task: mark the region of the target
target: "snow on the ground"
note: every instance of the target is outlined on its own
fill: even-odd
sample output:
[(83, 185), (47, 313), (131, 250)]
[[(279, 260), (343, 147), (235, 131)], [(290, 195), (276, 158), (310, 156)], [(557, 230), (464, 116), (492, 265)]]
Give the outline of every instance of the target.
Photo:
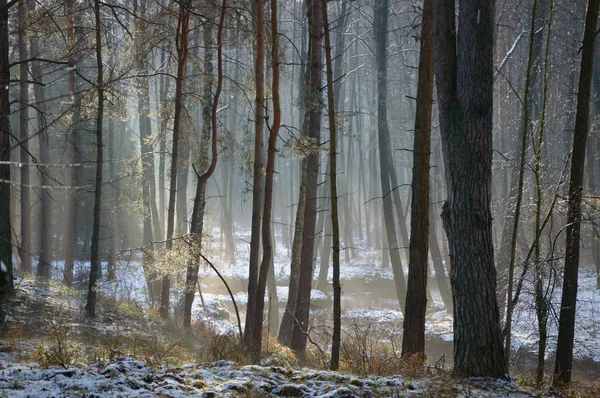
[(36, 363), (12, 363), (3, 354), (0, 358), (0, 395), (14, 398), (39, 397), (219, 397), (254, 396), (277, 397), (281, 396), (354, 398), (363, 397), (390, 397), (407, 396), (424, 397), (436, 395), (440, 396), (475, 397), (532, 397), (529, 393), (520, 389), (512, 382), (481, 379), (447, 381), (435, 378), (415, 379), (399, 377), (358, 377), (335, 372), (306, 369), (294, 370), (287, 368), (250, 365), (239, 367), (234, 362), (221, 361), (203, 366), (192, 364), (183, 366), (154, 369), (131, 357), (122, 357), (106, 363), (87, 366), (51, 367), (44, 369)]

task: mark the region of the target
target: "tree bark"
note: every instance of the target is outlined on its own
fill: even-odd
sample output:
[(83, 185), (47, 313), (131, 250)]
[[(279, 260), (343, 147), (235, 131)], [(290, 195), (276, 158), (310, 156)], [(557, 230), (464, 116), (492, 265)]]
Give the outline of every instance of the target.
[(577, 108), (575, 120), (567, 219), (565, 265), (557, 345), (556, 359), (553, 382), (554, 387), (564, 387), (570, 384), (571, 378), (575, 324), (580, 247), (581, 209), (585, 162), (586, 145), (588, 134), (592, 77), (594, 60), (594, 47), (599, 12), (600, 0), (589, 0), (586, 15), (577, 101)]
[(409, 253), (409, 266), (405, 316), (403, 324), (402, 356), (413, 356), (425, 360), (425, 313), (427, 305), (427, 291), (429, 220), (429, 182), (431, 135), (431, 123), (433, 96), (433, 4), (433, 0), (424, 0), (421, 34), (415, 122), (413, 157), (410, 248)]
[(438, 92), (439, 112), (448, 198), (444, 206), (442, 217), (449, 243), (451, 263), (451, 280), (454, 308), (454, 374), (466, 376), (506, 377), (507, 369), (504, 359), (496, 293), (496, 275), (493, 258), (492, 221), (490, 204), (491, 190), (493, 81), (493, 57), (494, 1), (460, 0), (458, 40), (456, 34), (454, 2), (438, 1), (434, 2), (434, 36), (435, 50), (434, 67)]

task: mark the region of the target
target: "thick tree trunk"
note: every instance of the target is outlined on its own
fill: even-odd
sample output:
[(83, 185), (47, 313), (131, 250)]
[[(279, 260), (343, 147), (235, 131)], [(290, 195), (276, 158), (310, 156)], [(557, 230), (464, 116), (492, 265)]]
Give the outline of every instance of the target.
[(96, 149), (97, 153), (93, 217), (93, 221), (91, 245), (91, 259), (88, 295), (86, 306), (86, 313), (88, 317), (95, 318), (96, 314), (97, 290), (97, 282), (101, 266), (99, 252), (101, 201), (102, 183), (103, 153), (103, 139), (102, 134), (104, 110), (104, 88), (103, 75), (102, 52), (102, 40), (100, 9), (100, 0), (95, 0), (94, 6), (95, 24), (95, 29), (97, 68), (97, 80), (96, 84), (98, 99), (98, 104), (96, 124)]
[(427, 291), (429, 220), (429, 183), (431, 131), (431, 123), (434, 79), (433, 74), (433, 0), (425, 0), (423, 9), (420, 48), (416, 111), (414, 136), (412, 194), (411, 209), (411, 225), (409, 263), (405, 316), (403, 324), (402, 356), (408, 356), (413, 355), (425, 360), (425, 313), (427, 305)]
[(491, 193), (493, 59), (494, 1), (482, 2), (471, 0), (460, 0), (458, 41), (456, 35), (454, 2), (437, 1), (434, 5), (435, 65), (436, 84), (438, 91), (440, 127), (442, 138), (448, 197), (443, 210), (443, 220), (449, 243), (452, 266), (451, 274), (454, 308), (454, 373), (463, 376), (505, 377), (507, 372), (504, 359), (496, 293), (496, 275), (493, 258), (492, 221), (490, 204)]
[(570, 384), (572, 366), (574, 337), (580, 251), (581, 208), (585, 163), (586, 142), (588, 135), (591, 89), (594, 59), (594, 48), (599, 10), (600, 0), (589, 0), (586, 15), (577, 101), (577, 109), (575, 121), (567, 219), (565, 264), (556, 357), (553, 385), (557, 387), (563, 387)]

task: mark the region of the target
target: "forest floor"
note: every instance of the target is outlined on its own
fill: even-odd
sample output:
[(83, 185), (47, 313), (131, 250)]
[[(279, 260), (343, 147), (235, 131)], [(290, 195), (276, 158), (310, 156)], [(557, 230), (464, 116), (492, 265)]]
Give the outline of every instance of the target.
[[(15, 296), (3, 303), (0, 333), (0, 397), (188, 397), (264, 397), (287, 396), (310, 397), (514, 397), (549, 396), (556, 393), (548, 390), (540, 391), (513, 381), (501, 381), (478, 378), (465, 379), (451, 378), (446, 370), (433, 366), (422, 368), (406, 362), (387, 361), (386, 375), (372, 376), (359, 372), (333, 372), (303, 367), (288, 350), (271, 343), (265, 349), (265, 358), (261, 366), (243, 365), (236, 334), (219, 334), (200, 321), (188, 332), (172, 325), (180, 321), (163, 322), (154, 311), (142, 308), (134, 301), (101, 295), (98, 318), (92, 322), (84, 317), (85, 295), (80, 291), (65, 288), (57, 282), (39, 284), (29, 278), (18, 279)], [(574, 391), (577, 396), (600, 396), (600, 385), (585, 384)], [(219, 314), (216, 306), (211, 313)], [(320, 361), (313, 359), (313, 366)]]

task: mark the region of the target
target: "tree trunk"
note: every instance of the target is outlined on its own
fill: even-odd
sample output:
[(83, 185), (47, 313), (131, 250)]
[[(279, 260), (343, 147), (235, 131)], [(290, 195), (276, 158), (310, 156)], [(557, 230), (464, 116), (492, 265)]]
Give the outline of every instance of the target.
[(93, 218), (93, 224), (91, 244), (91, 259), (88, 295), (86, 306), (86, 313), (89, 318), (95, 318), (96, 314), (97, 288), (97, 281), (101, 266), (99, 252), (100, 226), (101, 198), (103, 157), (103, 139), (102, 134), (104, 110), (104, 90), (102, 56), (102, 40), (100, 9), (100, 0), (95, 0), (94, 4), (95, 24), (95, 30), (97, 66), (97, 80), (96, 84), (98, 99), (98, 104), (96, 124), (96, 149), (97, 153)]
[[(78, 146), (78, 125), (80, 120), (81, 108), (81, 94), (78, 89), (78, 84), (76, 70), (79, 65), (79, 61), (74, 54), (77, 54), (76, 47), (78, 36), (77, 25), (79, 21), (75, 14), (75, 0), (67, 0), (67, 13), (69, 20), (69, 24), (68, 37), (71, 50), (71, 55), (69, 59), (69, 69), (67, 79), (71, 104), (71, 124), (68, 131), (67, 146), (71, 164), (78, 164), (80, 160), (80, 154)], [(71, 188), (68, 197), (67, 209), (68, 215), (65, 237), (65, 263), (63, 275), (63, 280), (66, 286), (72, 286), (76, 244), (77, 238), (77, 210), (79, 206), (79, 193), (76, 187), (79, 177), (79, 168), (76, 166), (70, 168), (68, 181)]]
[(409, 263), (405, 316), (403, 324), (402, 356), (413, 355), (425, 360), (425, 313), (427, 305), (427, 291), (429, 220), (429, 180), (432, 106), (433, 100), (433, 17), (432, 12), (433, 0), (425, 0), (423, 9), (420, 48), (414, 139), (413, 159), (411, 215), (411, 225)]
[[(40, 239), (38, 270), (38, 275), (42, 275), (45, 278), (50, 278), (51, 272), (52, 251), (50, 245), (51, 235), (50, 192), (46, 189), (42, 188), (40, 191), (41, 203)], [(40, 84), (34, 84), (34, 91), (37, 113), (38, 134), (40, 154), (40, 160), (43, 165), (50, 163), (48, 132), (45, 119), (46, 107), (45, 88)], [(32, 77), (37, 82), (42, 83), (43, 77), (41, 66), (39, 61), (32, 61)], [(40, 57), (37, 34), (31, 38), (30, 46), (32, 58)], [(44, 186), (48, 185), (47, 169), (41, 165), (39, 168), (40, 184)]]
[[(13, 287), (12, 237), (10, 211), (10, 184), (4, 183), (0, 183), (0, 261), (5, 265), (7, 272), (6, 278), (0, 279), (0, 293), (7, 294), (12, 293)], [(0, 179), (6, 181), (10, 181), (10, 165), (3, 162), (10, 162), (10, 154), (11, 150), (10, 137), (10, 122), (9, 117), (10, 113), (9, 90), (1, 90), (0, 95), (0, 162)], [(0, 87), (8, 87), (10, 79), (9, 52), (9, 40), (8, 21), (9, 15), (7, 5), (7, 0), (0, 0)]]
[[(178, 65), (177, 66), (176, 88), (175, 95), (175, 109), (173, 127), (173, 141), (171, 155), (170, 186), (167, 220), (167, 235), (166, 250), (172, 250), (173, 246), (173, 238), (175, 219), (175, 210), (177, 186), (177, 177), (179, 142), (183, 104), (183, 83), (185, 76), (186, 64), (188, 52), (188, 45), (189, 7), (192, 0), (188, 0), (185, 4), (180, 4), (176, 39), (176, 48)], [(160, 314), (163, 319), (169, 318), (170, 296), (170, 278), (168, 274), (164, 274), (162, 281)]]
[[(392, 173), (394, 176), (392, 184), (397, 185), (392, 157), (387, 116), (387, 106), (388, 74), (387, 60), (389, 0), (376, 0), (374, 11), (374, 25), (376, 46), (377, 80), (377, 119), (380, 159), (380, 174), (383, 202), (383, 213), (387, 242), (387, 248), (391, 261), (397, 295), (401, 311), (405, 311), (406, 283), (398, 246), (393, 205), (392, 199), (393, 195), (392, 190), (398, 187), (390, 185)], [(402, 215), (400, 210), (397, 215), (399, 219)]]
[(321, 96), (322, 48), (323, 36), (322, 13), (322, 3), (317, 0), (311, 4), (310, 11), (309, 27), (311, 36), (309, 61), (310, 70), (306, 93), (307, 99), (305, 111), (308, 115), (308, 138), (310, 145), (307, 161), (305, 202), (304, 220), (299, 282), (295, 316), (296, 320), (292, 334), (291, 349), (302, 358), (306, 347), (310, 303), (310, 299), (313, 270), (313, 255), (317, 206), (317, 181), (319, 165), (319, 158), (318, 147), (320, 142)]
[[(25, 26), (27, 17), (27, 1), (20, 1), (18, 4), (18, 17), (19, 21), (18, 32), (18, 36), (20, 64), (20, 94), (19, 98), (20, 104), (19, 119), (20, 161), (23, 165), (20, 168), (20, 176), (21, 180), (20, 193), (20, 202), (21, 238), (19, 249), (19, 255), (21, 262), (21, 268), (24, 272), (31, 273), (32, 268), (31, 225), (30, 184), (30, 173), (28, 164), (30, 160), (29, 153), (29, 138), (28, 134), (29, 116), (29, 101), (28, 64), (26, 61), (28, 58), (28, 52)], [(43, 272), (51, 270), (38, 267), (37, 274), (38, 278), (47, 279), (51, 276)]]
[[(322, 6), (323, 20), (325, 43), (325, 50), (327, 70), (328, 115), (330, 135), (330, 143), (329, 158), (330, 170), (329, 177), (331, 197), (331, 220), (333, 237), (333, 291), (334, 295), (333, 302), (333, 328), (331, 358), (329, 368), (334, 371), (339, 368), (339, 363), (341, 340), (341, 295), (340, 272), (340, 243), (338, 213), (337, 178), (337, 145), (334, 92), (333, 76), (330, 39), (326, 0), (322, 0)], [(343, 8), (345, 9), (346, 2), (343, 2)], [(347, 18), (344, 14), (343, 18)]]
[(434, 36), (435, 50), (434, 67), (438, 92), (440, 127), (442, 139), (448, 199), (444, 205), (442, 216), (449, 243), (451, 263), (451, 282), (454, 306), (454, 373), (463, 376), (505, 377), (507, 372), (504, 359), (496, 293), (496, 275), (493, 258), (492, 221), (490, 203), (491, 193), (493, 75), (493, 57), (494, 1), (482, 2), (471, 0), (460, 0), (458, 41), (456, 35), (454, 2), (434, 2)]
[(570, 384), (572, 366), (578, 279), (580, 248), (581, 207), (584, 175), (586, 144), (588, 133), (592, 76), (594, 60), (594, 48), (599, 10), (600, 0), (589, 0), (586, 15), (577, 101), (577, 109), (575, 121), (567, 219), (565, 265), (557, 345), (556, 360), (553, 383), (554, 387), (563, 387)]

